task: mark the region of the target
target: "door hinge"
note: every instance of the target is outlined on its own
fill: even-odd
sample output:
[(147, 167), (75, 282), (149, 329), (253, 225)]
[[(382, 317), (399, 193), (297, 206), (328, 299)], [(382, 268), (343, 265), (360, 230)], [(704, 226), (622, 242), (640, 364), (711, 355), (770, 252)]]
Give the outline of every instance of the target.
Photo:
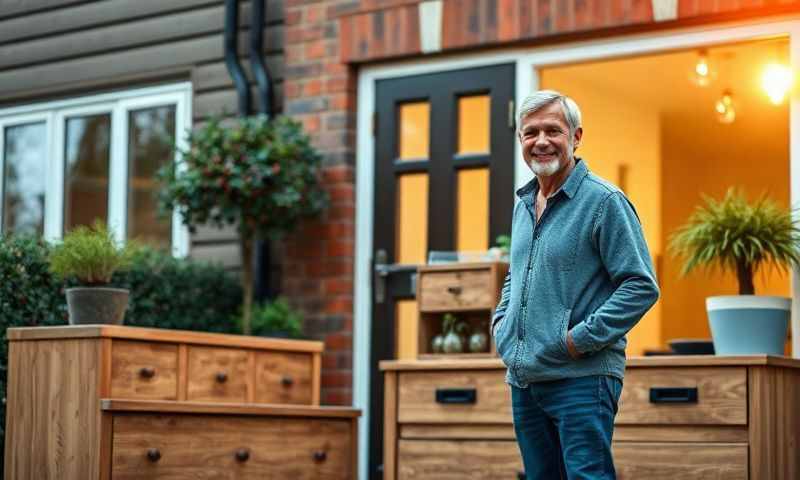
[(512, 98), (508, 103), (508, 126), (511, 130), (515, 129), (515, 102)]

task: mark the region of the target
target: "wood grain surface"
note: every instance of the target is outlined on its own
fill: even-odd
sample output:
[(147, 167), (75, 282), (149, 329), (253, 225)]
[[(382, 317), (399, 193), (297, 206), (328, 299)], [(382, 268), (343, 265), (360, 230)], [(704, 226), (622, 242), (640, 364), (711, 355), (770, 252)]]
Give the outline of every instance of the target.
[[(187, 397), (188, 401), (223, 402), (231, 402), (242, 403), (248, 400), (248, 388), (252, 385), (254, 372), (249, 369), (249, 356), (247, 350), (228, 348), (189, 346), (188, 351), (188, 375)], [(225, 380), (221, 382), (219, 376), (224, 376)]]
[(642, 443), (630, 442), (614, 442), (613, 447), (613, 455), (618, 480), (747, 480), (748, 476), (747, 444)]
[(312, 355), (307, 353), (261, 352), (257, 352), (256, 359), (255, 401), (259, 403), (304, 404), (312, 404)]
[(417, 440), (400, 440), (398, 448), (398, 480), (463, 480), (467, 479), (482, 480), (512, 480), (517, 478), (517, 472), (522, 470), (522, 462), (516, 442), (510, 441), (439, 441)]
[(174, 344), (119, 340), (113, 340), (111, 356), (111, 396), (118, 398), (176, 400), (178, 395), (178, 346)]

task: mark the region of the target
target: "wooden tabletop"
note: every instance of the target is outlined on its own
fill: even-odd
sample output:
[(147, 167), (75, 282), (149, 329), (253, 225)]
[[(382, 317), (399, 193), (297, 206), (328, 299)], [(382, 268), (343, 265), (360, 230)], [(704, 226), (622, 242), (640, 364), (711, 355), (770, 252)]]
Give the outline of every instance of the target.
[(207, 414), (258, 415), (282, 417), (353, 418), (361, 416), (360, 410), (348, 407), (263, 404), (217, 403), (175, 401), (108, 399), (101, 399), (101, 409), (106, 411), (123, 412), (168, 413)]
[(298, 351), (299, 352), (322, 352), (324, 347), (323, 342), (306, 340), (296, 340), (238, 335), (139, 327), (112, 325), (69, 325), (65, 326), (35, 327), (25, 327), (9, 328), (6, 333), (9, 341), (47, 340), (58, 339), (101, 338), (112, 338), (164, 342), (261, 349)]
[[(626, 368), (657, 367), (673, 367), (677, 366), (690, 367), (723, 366), (757, 366), (762, 365), (795, 368), (800, 368), (800, 359), (782, 356), (762, 355), (734, 356), (708, 355), (677, 355), (671, 356), (634, 357), (627, 358)], [(380, 361), (380, 369), (386, 371), (441, 370), (459, 370), (470, 369), (474, 370), (487, 369), (505, 369), (505, 366), (499, 358), (479, 359), (467, 359), (406, 360)]]

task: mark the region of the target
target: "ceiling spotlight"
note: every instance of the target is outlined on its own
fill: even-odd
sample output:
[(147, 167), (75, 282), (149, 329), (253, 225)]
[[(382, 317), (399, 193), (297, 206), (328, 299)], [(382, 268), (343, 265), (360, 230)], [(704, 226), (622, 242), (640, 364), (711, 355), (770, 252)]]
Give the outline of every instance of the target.
[(703, 49), (698, 52), (698, 56), (696, 62), (692, 71), (691, 78), (694, 83), (699, 86), (704, 87), (711, 83), (712, 71), (708, 59), (707, 51)]
[(787, 95), (791, 88), (793, 83), (793, 72), (788, 66), (778, 63), (770, 63), (765, 68), (761, 78), (761, 85), (773, 104), (777, 105), (782, 103), (784, 99)]
[(734, 122), (736, 115), (735, 106), (732, 93), (728, 88), (722, 94), (715, 104), (715, 108), (717, 116), (717, 120), (721, 123), (726, 124), (730, 124)]

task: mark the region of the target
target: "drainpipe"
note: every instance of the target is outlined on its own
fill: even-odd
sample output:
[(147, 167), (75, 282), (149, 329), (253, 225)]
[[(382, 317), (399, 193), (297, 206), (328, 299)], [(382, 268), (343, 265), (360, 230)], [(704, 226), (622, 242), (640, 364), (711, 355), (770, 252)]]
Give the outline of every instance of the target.
[(239, 0), (225, 0), (225, 16), (224, 49), (225, 63), (237, 89), (238, 97), (238, 107), (240, 116), (248, 116), (250, 109), (250, 93), (246, 78), (242, 68), (238, 60), (238, 44), (239, 4)]
[(252, 18), (250, 34), (250, 60), (254, 77), (258, 86), (258, 96), (261, 113), (271, 118), (273, 111), (273, 95), (272, 80), (263, 59), (263, 37), (265, 5), (265, 0), (252, 0)]

